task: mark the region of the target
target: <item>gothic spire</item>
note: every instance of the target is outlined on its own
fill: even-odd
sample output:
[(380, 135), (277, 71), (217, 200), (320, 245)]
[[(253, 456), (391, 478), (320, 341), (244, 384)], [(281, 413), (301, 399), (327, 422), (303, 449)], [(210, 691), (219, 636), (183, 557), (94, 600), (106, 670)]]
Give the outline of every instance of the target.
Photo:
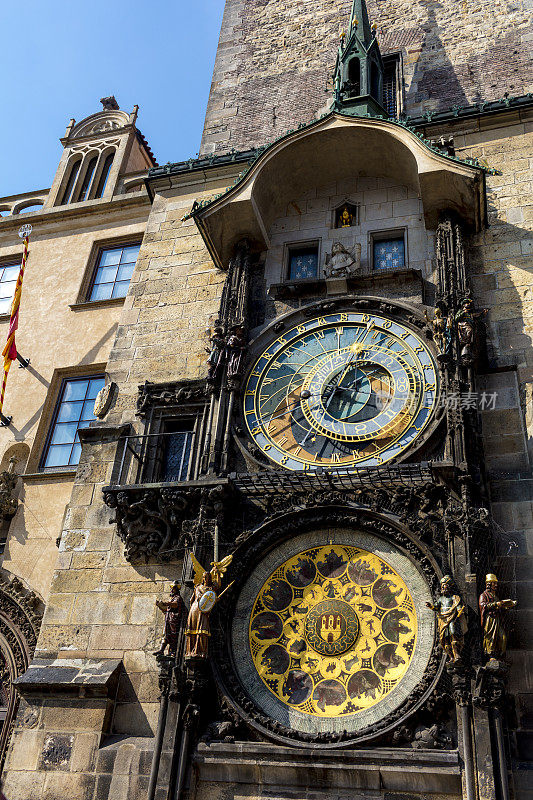
[(383, 63), (375, 33), (371, 26), (365, 0), (353, 0), (348, 31), (343, 37), (338, 52), (334, 80), (334, 108), (346, 114), (370, 116), (387, 116), (386, 112), (382, 105), (383, 81)]

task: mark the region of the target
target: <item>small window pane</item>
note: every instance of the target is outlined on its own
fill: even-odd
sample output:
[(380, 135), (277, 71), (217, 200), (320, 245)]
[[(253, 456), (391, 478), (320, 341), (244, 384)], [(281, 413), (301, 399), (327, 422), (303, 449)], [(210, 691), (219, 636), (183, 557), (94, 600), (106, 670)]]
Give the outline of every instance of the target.
[(20, 269), (20, 265), (19, 264), (15, 265), (6, 266), (3, 270), (3, 274), (0, 279), (3, 282), (13, 281), (16, 282)]
[(174, 432), (167, 437), (164, 465), (163, 482), (187, 480), (192, 447), (193, 436), (193, 432), (188, 430)]
[(99, 391), (103, 388), (105, 384), (105, 380), (102, 376), (91, 380), (87, 392), (87, 398), (95, 399)]
[(8, 264), (0, 268), (0, 314), (9, 314), (11, 310), (11, 305), (21, 264)]
[(113, 248), (102, 250), (100, 254), (90, 295), (92, 301), (126, 296), (140, 246), (140, 244), (126, 245), (119, 248)]
[(113, 288), (113, 283), (106, 283), (108, 284), (94, 285), (91, 295), (91, 301), (103, 300), (110, 299), (112, 294)]
[(80, 417), (83, 406), (83, 402), (79, 401), (80, 402), (64, 402), (61, 406), (57, 418), (57, 423), (66, 422), (77, 421)]
[(125, 247), (123, 250), (121, 258), (121, 263), (135, 263), (139, 252), (140, 246), (139, 244)]
[(78, 422), (76, 421), (71, 423), (57, 423), (54, 429), (51, 441), (51, 445), (61, 445), (69, 443), (72, 444), (75, 438), (78, 426)]
[(84, 403), (81, 418), (82, 421), (90, 420), (94, 420), (93, 408), (94, 410), (94, 399), (91, 398)]
[(291, 250), (289, 256), (289, 280), (299, 280), (316, 278), (318, 274), (318, 247), (305, 247)]
[(115, 281), (117, 273), (117, 265), (109, 265), (107, 266), (98, 268), (96, 273), (95, 280), (95, 284), (112, 283)]
[(66, 446), (50, 446), (47, 455), (45, 463), (45, 467), (52, 467), (68, 465), (72, 448), (70, 444)]
[(112, 296), (113, 298), (118, 297), (126, 297), (129, 286), (129, 281), (124, 281), (122, 282), (118, 282), (114, 285)]
[(6, 283), (0, 282), (0, 299), (4, 300), (7, 296), (11, 302), (11, 299), (15, 293), (15, 283), (10, 283), (12, 282)]
[(100, 257), (99, 264), (101, 266), (114, 265), (118, 265), (120, 261), (122, 252), (122, 248), (117, 249), (113, 249), (103, 250)]
[(393, 238), (386, 240), (374, 241), (374, 269), (379, 270), (399, 269), (405, 267), (405, 250), (403, 238)]
[(65, 384), (62, 400), (64, 402), (75, 400), (82, 400), (85, 398), (88, 382), (87, 380), (68, 380)]
[(81, 444), (75, 443), (72, 449), (72, 453), (69, 460), (69, 465), (77, 465), (79, 461), (81, 454)]
[(133, 273), (134, 264), (122, 264), (119, 268), (117, 273), (116, 280), (119, 281), (123, 281), (125, 280), (129, 282)]

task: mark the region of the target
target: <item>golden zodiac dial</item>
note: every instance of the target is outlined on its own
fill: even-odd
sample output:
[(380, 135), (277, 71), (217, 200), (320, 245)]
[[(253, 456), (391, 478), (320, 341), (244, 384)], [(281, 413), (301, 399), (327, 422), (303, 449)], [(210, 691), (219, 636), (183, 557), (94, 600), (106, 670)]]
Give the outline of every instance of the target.
[(416, 644), (417, 619), (411, 595), (404, 581), (394, 569), (376, 554), (348, 545), (331, 544), (306, 550), (288, 559), (272, 573), (257, 595), (250, 618), (249, 645), (255, 667), (264, 685), (284, 704), (301, 712), (320, 717), (338, 717), (355, 714), (379, 703), (401, 681), (407, 670)]
[(378, 314), (355, 312), (342, 312), (309, 319), (294, 327), (272, 342), (256, 361), (247, 380), (243, 408), (247, 428), (256, 445), (273, 461), (289, 470), (312, 470), (322, 467), (344, 468), (379, 465), (400, 455), (418, 438), (431, 419), (438, 397), (438, 370), (427, 346), (409, 327)]

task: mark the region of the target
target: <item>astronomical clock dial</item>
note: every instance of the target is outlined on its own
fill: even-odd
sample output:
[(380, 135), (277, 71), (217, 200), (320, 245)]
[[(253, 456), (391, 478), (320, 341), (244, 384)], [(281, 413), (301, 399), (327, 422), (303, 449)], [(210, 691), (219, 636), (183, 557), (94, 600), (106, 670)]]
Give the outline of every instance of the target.
[(279, 550), (265, 559), (248, 581), (237, 604), (232, 633), (234, 660), (242, 682), (261, 709), (282, 724), (308, 733), (346, 730), (354, 733), (384, 718), (405, 701), (422, 676), (431, 654), (434, 632), (434, 618), (424, 605), (431, 594), (416, 567), (400, 551), (369, 533), (356, 534), (340, 531), (335, 533), (303, 535), (282, 545)]
[(307, 320), (278, 337), (256, 361), (249, 375), (244, 392), (244, 415), (248, 431), (258, 447), (274, 462), (290, 470), (311, 470), (321, 467), (351, 468), (377, 466), (399, 456), (418, 438), (431, 419), (438, 397), (438, 370), (428, 348), (416, 333), (403, 324), (377, 314), (348, 312), (329, 314)]

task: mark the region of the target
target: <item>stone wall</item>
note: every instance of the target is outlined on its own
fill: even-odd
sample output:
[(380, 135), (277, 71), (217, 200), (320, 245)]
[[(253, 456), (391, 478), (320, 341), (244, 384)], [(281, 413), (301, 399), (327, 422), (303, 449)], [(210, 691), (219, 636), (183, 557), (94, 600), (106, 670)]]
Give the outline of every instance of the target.
[[(17, 344), (19, 353), (30, 360), (29, 368), (22, 370), (14, 362), (9, 375), (3, 413), (13, 416), (12, 425), (0, 429), (0, 455), (5, 470), (11, 455), (15, 455), (17, 472), (25, 474), (17, 488), (19, 503), (17, 514), (11, 522), (2, 564), (5, 571), (22, 579), (24, 583), (46, 600), (57, 555), (56, 542), (72, 489), (75, 468), (61, 470), (53, 474), (38, 472), (62, 377), (88, 374), (98, 369), (102, 374), (114, 341), (123, 300), (80, 306), (93, 264), (92, 257), (97, 243), (132, 237), (141, 238), (149, 211), (148, 200), (132, 201), (125, 211), (118, 202), (111, 214), (91, 211), (64, 218), (61, 208), (45, 215), (38, 211), (17, 220), (8, 217), (0, 220), (0, 259), (9, 261), (22, 255), (22, 244), (17, 234), (18, 227), (25, 221), (33, 223), (29, 255), (23, 283)], [(5, 341), (9, 322), (8, 315), (0, 318), (0, 337)]]
[[(244, 149), (270, 142), (285, 132), (313, 119), (330, 101), (331, 82), (340, 32), (347, 29), (351, 0), (301, 0), (297, 4), (282, 0), (227, 0), (215, 66), (201, 149), (202, 153)], [(476, 4), (466, 0), (450, 0), (444, 4), (422, 0), (378, 3), (368, 0), (369, 17), (378, 24), (378, 39), (383, 54), (400, 52), (402, 56), (406, 113), (412, 115), (501, 98), (504, 94), (521, 95), (533, 89), (530, 15), (524, 4), (511, 5), (505, 2)]]
[(462, 156), (470, 155), (485, 158), (501, 175), (487, 176), (487, 191), (489, 227), (472, 240), (470, 251), (470, 274), (478, 306), (489, 309), (486, 318), (489, 372), (478, 379), (478, 391), (497, 392), (496, 404), (482, 413), (483, 440), (490, 486), (492, 513), (496, 522), (500, 556), (497, 566), (504, 582), (503, 594), (518, 598), (518, 609), (512, 614), (509, 647), (511, 668), (509, 689), (513, 694), (513, 711), (510, 715), (511, 726), (517, 723), (517, 731), (512, 737), (511, 754), (516, 759), (514, 781), (517, 797), (531, 797), (530, 772), (520, 769), (520, 763), (533, 760), (533, 683), (531, 679), (533, 658), (533, 485), (531, 470), (533, 367), (533, 296), (530, 288), (533, 269), (533, 123), (530, 117), (524, 115), (513, 124), (456, 133), (454, 138)]

